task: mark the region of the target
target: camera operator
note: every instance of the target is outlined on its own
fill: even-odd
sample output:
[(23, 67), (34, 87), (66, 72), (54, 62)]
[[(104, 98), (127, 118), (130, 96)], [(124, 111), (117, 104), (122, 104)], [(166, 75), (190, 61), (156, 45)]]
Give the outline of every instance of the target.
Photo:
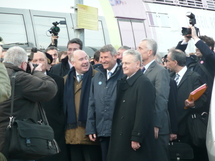
[[(42, 73), (42, 64), (39, 64), (35, 69), (32, 75), (26, 72), (27, 64), (28, 57), (26, 52), (23, 48), (16, 46), (9, 48), (6, 54), (4, 60), (5, 65), (10, 79), (12, 79), (13, 74), (16, 72), (15, 84), (14, 99), (13, 115), (18, 120), (30, 118), (36, 122), (42, 119), (40, 115), (39, 116), (38, 108), (41, 106), (39, 102), (47, 101), (53, 98), (57, 91), (57, 86), (54, 80), (50, 77)], [(5, 129), (9, 122), (9, 119), (11, 107), (11, 99), (8, 99), (0, 104), (0, 153), (4, 148), (8, 148), (5, 145), (6, 141), (5, 140)], [(29, 63), (32, 70), (33, 65)]]
[(188, 68), (198, 73), (202, 76), (203, 80), (207, 85), (208, 87), (206, 91), (207, 95), (207, 99), (208, 99), (206, 107), (208, 109), (205, 109), (208, 113), (209, 109), (210, 101), (211, 97), (213, 82), (215, 71), (215, 53), (213, 52), (214, 46), (214, 40), (211, 38), (207, 36), (197, 36), (195, 27), (191, 26), (189, 27), (191, 30), (191, 35), (187, 35), (184, 36), (184, 40), (179, 42), (176, 48), (177, 49), (181, 49), (179, 50), (185, 51), (189, 41), (190, 41), (191, 38), (188, 37), (190, 36), (193, 38), (196, 48), (196, 55), (192, 55), (189, 57), (187, 57), (187, 61), (186, 64)]

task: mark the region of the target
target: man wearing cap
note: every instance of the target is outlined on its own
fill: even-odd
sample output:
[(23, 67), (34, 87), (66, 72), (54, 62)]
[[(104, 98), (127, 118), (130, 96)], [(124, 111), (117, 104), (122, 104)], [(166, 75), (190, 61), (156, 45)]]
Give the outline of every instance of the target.
[(51, 64), (53, 60), (52, 56), (50, 54), (41, 52), (38, 51), (32, 55), (32, 63), (35, 64), (42, 64), (42, 71), (43, 73), (48, 75), (53, 79), (54, 79), (58, 87), (58, 89), (57, 93), (53, 99), (47, 102), (43, 102), (42, 104), (44, 109), (46, 113), (47, 118), (51, 127), (53, 128), (55, 135), (55, 139), (57, 142), (60, 148), (61, 152), (58, 154), (40, 159), (39, 161), (60, 161), (58, 160), (68, 161), (68, 157), (67, 152), (64, 135), (65, 127), (65, 116), (63, 112), (63, 93), (64, 85), (63, 78), (57, 75), (51, 73), (46, 69), (49, 69)]

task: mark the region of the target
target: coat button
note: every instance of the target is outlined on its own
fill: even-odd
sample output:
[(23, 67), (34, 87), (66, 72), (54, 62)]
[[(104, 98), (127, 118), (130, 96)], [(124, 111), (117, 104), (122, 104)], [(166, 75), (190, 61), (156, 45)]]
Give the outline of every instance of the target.
[(140, 136), (140, 133), (138, 131), (137, 136)]
[(123, 115), (121, 118), (122, 119), (124, 119)]
[(120, 133), (119, 135), (122, 136), (124, 134)]
[(126, 100), (123, 100), (123, 104), (125, 101)]

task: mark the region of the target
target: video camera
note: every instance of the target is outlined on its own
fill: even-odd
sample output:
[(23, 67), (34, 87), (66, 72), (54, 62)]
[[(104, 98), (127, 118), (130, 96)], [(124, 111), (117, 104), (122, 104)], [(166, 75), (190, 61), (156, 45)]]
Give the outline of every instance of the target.
[[(193, 27), (196, 23), (195, 15), (193, 13), (189, 12), (187, 12), (186, 16), (190, 18), (189, 21), (189, 25), (190, 23)], [(188, 28), (182, 27), (182, 34), (183, 36), (187, 35), (191, 35), (191, 28)], [(199, 29), (196, 27), (195, 26), (197, 37), (198, 35)], [(191, 38), (191, 36), (186, 36), (189, 38)]]
[(59, 31), (60, 33), (60, 29), (57, 25), (60, 23), (56, 21), (56, 22), (51, 23), (55, 26), (53, 26), (48, 30), (50, 33), (51, 35), (52, 33), (56, 36), (58, 36)]

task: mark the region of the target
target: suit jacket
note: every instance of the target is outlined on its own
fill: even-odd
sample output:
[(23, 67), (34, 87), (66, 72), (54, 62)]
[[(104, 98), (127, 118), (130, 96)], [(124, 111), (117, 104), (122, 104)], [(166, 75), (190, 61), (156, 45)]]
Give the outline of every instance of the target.
[(159, 128), (159, 134), (169, 134), (170, 132), (170, 121), (168, 109), (168, 105), (169, 92), (170, 88), (169, 85), (170, 79), (168, 71), (164, 68), (158, 64), (154, 61), (149, 67), (146, 71), (145, 74), (147, 76), (154, 86), (156, 90), (155, 108), (154, 115), (154, 126)]
[(174, 81), (171, 77), (170, 80), (170, 90), (168, 104), (168, 108), (170, 119), (171, 129), (171, 133), (173, 134), (177, 134), (178, 130), (178, 126), (177, 113), (177, 85), (175, 81), (175, 79)]
[[(177, 88), (178, 88), (177, 108), (178, 123), (179, 125), (178, 130), (178, 134), (182, 136), (187, 135), (188, 133), (186, 117), (190, 112), (197, 112), (201, 113), (205, 110), (204, 107), (205, 104), (207, 99), (206, 100), (206, 95), (204, 94), (196, 101), (195, 102), (195, 108), (184, 109), (185, 105), (185, 101), (189, 96), (190, 92), (202, 85), (203, 83), (201, 76), (198, 73), (191, 71), (188, 69), (184, 75), (179, 83)], [(175, 77), (175, 73), (172, 73), (171, 76), (173, 78)]]
[(66, 148), (65, 139), (65, 116), (63, 110), (63, 98), (64, 82), (63, 78), (57, 75), (51, 73), (47, 71), (47, 75), (54, 79), (58, 87), (58, 89), (57, 93), (53, 99), (47, 102), (42, 102), (42, 105), (46, 113), (47, 118), (50, 125), (53, 128), (55, 136), (55, 140), (56, 140), (59, 146), (61, 151), (60, 153), (53, 156), (49, 156), (38, 160), (39, 161), (57, 161), (61, 160), (68, 161), (67, 146)]
[[(155, 90), (152, 84), (148, 78), (142, 74), (141, 70), (138, 70), (131, 78), (127, 79), (125, 77), (121, 80), (117, 82), (117, 98), (114, 113), (112, 125), (112, 131), (110, 139), (110, 143), (108, 153), (108, 161), (129, 161), (133, 160), (138, 161), (147, 161), (151, 160), (152, 154), (152, 148), (154, 137), (153, 114), (154, 110), (155, 96)], [(131, 147), (131, 141), (135, 141), (140, 143), (141, 147), (135, 152)]]

